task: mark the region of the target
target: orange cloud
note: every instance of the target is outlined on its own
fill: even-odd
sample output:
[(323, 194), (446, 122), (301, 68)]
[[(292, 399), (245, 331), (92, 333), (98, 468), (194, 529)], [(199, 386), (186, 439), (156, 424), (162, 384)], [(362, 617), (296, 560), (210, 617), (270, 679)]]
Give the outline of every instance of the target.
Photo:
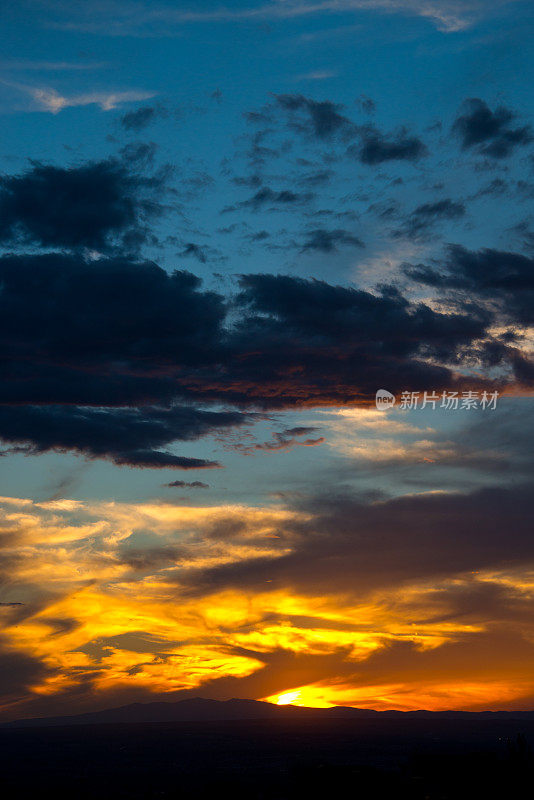
[[(348, 594), (333, 582), (329, 592), (263, 583), (195, 592), (181, 581), (182, 570), (201, 570), (210, 565), (232, 564), (257, 558), (277, 560), (294, 550), (297, 540), (288, 533), (291, 524), (314, 521), (312, 515), (276, 505), (260, 508), (241, 505), (185, 507), (156, 503), (139, 504), (63, 502), (41, 503), (4, 497), (0, 502), (1, 547), (9, 570), (3, 607), (5, 651), (32, 659), (42, 667), (16, 702), (25, 708), (40, 699), (54, 709), (54, 701), (90, 689), (94, 698), (107, 698), (123, 690), (144, 697), (192, 691), (218, 697), (229, 693), (322, 708), (338, 704), (380, 709), (467, 708), (513, 704), (534, 692), (529, 639), (534, 642), (534, 629), (526, 612), (534, 597), (534, 578), (526, 570), (506, 573), (488, 570), (436, 580), (421, 580)], [(491, 597), (507, 597), (514, 619), (514, 635), (491, 614)], [(464, 596), (469, 598), (468, 611), (453, 612)], [(5, 697), (4, 706), (13, 712), (13, 697)]]

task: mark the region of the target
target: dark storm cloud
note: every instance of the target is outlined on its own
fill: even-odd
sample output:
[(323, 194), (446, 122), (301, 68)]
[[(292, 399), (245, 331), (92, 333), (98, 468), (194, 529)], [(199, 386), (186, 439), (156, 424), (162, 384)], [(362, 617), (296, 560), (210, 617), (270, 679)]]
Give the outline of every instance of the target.
[(105, 259), (88, 262), (77, 256), (50, 254), (41, 256), (6, 256), (0, 259), (0, 339), (4, 380), (0, 392), (1, 402), (56, 403), (74, 403), (84, 405), (123, 405), (167, 401), (174, 395), (176, 372), (219, 362), (223, 357), (223, 325), (226, 313), (223, 298), (215, 293), (200, 290), (201, 281), (189, 272), (167, 273), (155, 264), (124, 259)]
[(423, 236), (441, 220), (453, 220), (458, 219), (464, 216), (466, 212), (465, 207), (463, 203), (455, 202), (448, 198), (430, 203), (426, 203), (419, 206), (411, 213), (400, 230), (396, 232), (396, 235), (404, 235), (410, 238), (415, 239)]
[(327, 253), (336, 251), (339, 245), (358, 247), (365, 247), (361, 239), (342, 229), (329, 230), (325, 229), (316, 229), (311, 231), (307, 234), (307, 238), (302, 247), (302, 251), (308, 251), (313, 250)]
[[(17, 405), (0, 407), (0, 437), (7, 443), (28, 445), (29, 452), (72, 450), (92, 458), (107, 458), (118, 464), (149, 467), (194, 468), (217, 466), (214, 462), (178, 456), (158, 449), (176, 440), (191, 440), (205, 434), (243, 423), (244, 417), (237, 413), (214, 413), (185, 408), (78, 408), (57, 403), (102, 404), (169, 400), (177, 389), (171, 373), (189, 367), (201, 368), (203, 362), (216, 366), (224, 316), (223, 298), (209, 292), (199, 292), (200, 281), (189, 273), (168, 274), (155, 265), (116, 259), (88, 262), (76, 256), (56, 255), (39, 256), (6, 256), (0, 260), (0, 274), (3, 290), (0, 297), (0, 340), (3, 345), (4, 401), (15, 401)], [(35, 403), (52, 405), (18, 405), (22, 402)]]
[[(192, 400), (274, 408), (305, 404), (366, 402), (385, 380), (391, 390), (451, 387), (456, 381), (447, 364), (467, 364), (492, 317), (489, 309), (441, 315), (422, 303), (412, 304), (391, 286), (378, 294), (285, 276), (253, 275), (241, 278), (241, 291), (232, 304), (216, 292), (203, 291), (200, 280), (186, 271), (169, 274), (152, 263), (125, 258), (87, 259), (77, 254), (7, 255), (0, 258), (0, 337), (3, 377), (0, 402), (18, 405), (2, 409), (4, 439), (16, 446), (25, 444), (39, 452), (49, 449), (72, 449), (89, 456), (145, 466), (203, 466), (203, 460), (182, 458), (159, 450), (171, 442), (241, 422), (241, 417), (214, 419), (203, 429), (183, 417), (178, 420), (171, 404)], [(143, 239), (142, 217), (161, 209), (150, 193), (161, 190), (166, 176), (146, 178), (132, 170), (132, 164), (144, 167), (153, 156), (153, 147), (133, 145), (123, 157), (67, 169), (34, 164), (27, 173), (2, 179), (0, 194), (0, 233), (6, 243), (22, 242), (72, 249), (107, 249), (116, 241), (139, 243)], [(315, 104), (299, 96), (285, 96), (276, 103), (287, 112), (304, 113), (321, 139), (348, 128), (338, 108), (328, 103)], [(338, 246), (362, 246), (360, 240), (345, 229), (311, 229), (303, 249), (330, 252)], [(285, 208), (309, 201), (313, 195), (264, 187), (241, 206), (257, 209), (267, 206)], [(400, 133), (395, 141), (382, 138), (394, 151), (377, 153), (370, 159), (411, 158), (410, 140)], [(413, 213), (420, 222), (457, 212), (452, 203), (421, 206)], [(529, 372), (524, 357), (499, 345), (501, 361), (513, 357), (516, 371)], [(190, 241), (182, 254), (205, 260), (209, 250)], [(363, 134), (366, 147), (376, 130), (366, 126)]]
[[(347, 151), (350, 156), (368, 165), (375, 165), (394, 160), (415, 161), (427, 154), (427, 148), (421, 139), (402, 128), (391, 134), (385, 134), (372, 124), (359, 125), (350, 120), (344, 113), (344, 106), (328, 100), (318, 101), (300, 94), (275, 95), (275, 103), (265, 107), (262, 112), (248, 115), (249, 121), (268, 126), (276, 125), (281, 112), (284, 120), (295, 131), (305, 136), (321, 141), (333, 140), (352, 141)], [(373, 110), (374, 104), (367, 97), (359, 107), (368, 113)], [(263, 138), (272, 132), (272, 128), (266, 127), (261, 133)]]
[(142, 177), (123, 161), (115, 158), (78, 167), (66, 168), (34, 163), (27, 172), (19, 176), (3, 176), (0, 180), (0, 243), (10, 245), (19, 243), (54, 248), (107, 250), (119, 238), (129, 237), (130, 243), (136, 239), (140, 244), (146, 237), (144, 222), (148, 217), (161, 213), (162, 207), (155, 198), (154, 192), (161, 193), (165, 179), (163, 175), (151, 178)]
[(302, 133), (308, 133), (320, 139), (326, 139), (331, 138), (337, 134), (349, 135), (355, 131), (355, 125), (346, 117), (340, 113), (344, 107), (329, 101), (317, 101), (299, 94), (295, 95), (276, 95), (276, 102), (279, 108), (289, 115), (292, 127)]
[[(452, 347), (482, 333), (484, 329), (482, 321), (471, 317), (438, 314), (422, 304), (413, 307), (394, 287), (384, 287), (381, 296), (349, 287), (335, 286), (316, 279), (309, 280), (281, 275), (258, 274), (242, 276), (239, 302), (262, 315), (256, 321), (274, 328), (282, 324), (285, 330), (302, 331), (318, 340), (352, 343), (369, 342), (376, 339), (379, 329), (384, 333), (379, 337), (382, 348), (395, 329), (396, 353), (409, 352), (415, 344), (413, 336), (418, 336), (430, 347), (434, 343), (441, 345), (450, 339)], [(402, 345), (404, 332), (408, 337)]]
[(106, 458), (117, 464), (136, 467), (192, 469), (218, 467), (218, 463), (202, 459), (182, 457), (157, 449), (174, 441), (186, 441), (195, 440), (204, 435), (243, 424), (247, 417), (237, 412), (208, 412), (187, 407), (127, 409), (74, 408), (67, 406), (0, 406), (0, 438), (7, 442), (27, 444), (31, 454), (52, 451), (73, 451), (91, 458)]
[[(287, 521), (279, 531), (281, 555), (275, 558), (259, 557), (190, 574), (191, 591), (203, 593), (230, 586), (257, 587), (269, 582), (270, 589), (282, 588), (307, 592), (331, 592), (334, 586), (338, 592), (359, 595), (385, 587), (422, 580), (467, 575), (486, 569), (509, 569), (534, 563), (534, 544), (531, 534), (530, 513), (532, 486), (527, 485), (508, 489), (496, 486), (465, 494), (447, 493), (406, 496), (380, 502), (366, 503), (351, 498), (335, 497), (327, 499), (316, 498), (295, 506), (306, 513), (305, 519)], [(187, 572), (180, 572), (180, 582), (188, 579)]]
[(434, 287), (439, 290), (455, 291), (471, 298), (475, 297), (492, 307), (497, 308), (501, 316), (513, 323), (528, 325), (534, 323), (534, 259), (518, 253), (487, 249), (471, 251), (459, 245), (453, 245), (448, 248), (446, 258), (441, 268), (421, 264), (406, 267), (405, 272), (412, 280)]
[(465, 101), (461, 110), (453, 125), (453, 130), (461, 139), (462, 146), (464, 150), (472, 148), (484, 155), (497, 159), (509, 156), (515, 148), (531, 143), (534, 138), (530, 125), (514, 127), (513, 123), (516, 118), (516, 114), (504, 106), (499, 106), (493, 112), (484, 101), (478, 98), (472, 98)]
[(32, 686), (52, 675), (53, 671), (39, 660), (28, 655), (10, 648), (4, 641), (0, 639), (0, 684), (2, 692), (2, 700), (5, 705), (12, 701), (18, 701), (31, 690)]
[(385, 288), (381, 295), (345, 287), (333, 286), (321, 281), (260, 274), (241, 277), (242, 291), (237, 301), (242, 310), (230, 341), (232, 349), (240, 355), (232, 363), (233, 382), (225, 394), (228, 400), (256, 402), (261, 406), (305, 405), (356, 402), (374, 394), (378, 385), (387, 377), (387, 383), (401, 391), (409, 385), (449, 385), (455, 382), (453, 375), (441, 362), (461, 362), (462, 352), (484, 333), (488, 319), (476, 314), (439, 314), (423, 304), (411, 305), (396, 289)]
[(351, 145), (348, 149), (348, 153), (363, 163), (370, 166), (396, 160), (415, 162), (427, 154), (427, 149), (422, 140), (415, 136), (411, 135), (404, 129), (392, 135), (385, 135), (373, 126), (366, 126), (359, 129), (360, 143)]
[(373, 394), (386, 378), (391, 390), (450, 386), (456, 379), (442, 363), (460, 362), (474, 341), (483, 336), (490, 317), (481, 313), (439, 314), (423, 304), (412, 304), (393, 288), (384, 288), (380, 294), (285, 276), (252, 275), (241, 278), (241, 291), (232, 308), (232, 318), (222, 295), (202, 290), (200, 280), (188, 272), (167, 273), (154, 264), (121, 259), (104, 259), (88, 262), (79, 257), (51, 254), (43, 256), (6, 256), (0, 259), (0, 343), (3, 347), (3, 380), (0, 390), (0, 402), (94, 406), (119, 406), (167, 403), (182, 399), (278, 407), (302, 404), (353, 402)]

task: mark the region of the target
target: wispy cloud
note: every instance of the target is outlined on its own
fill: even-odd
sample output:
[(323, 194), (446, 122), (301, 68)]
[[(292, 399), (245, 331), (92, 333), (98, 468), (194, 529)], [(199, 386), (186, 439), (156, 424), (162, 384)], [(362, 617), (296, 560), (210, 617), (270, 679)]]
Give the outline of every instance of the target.
[(105, 62), (63, 62), (15, 60), (0, 62), (0, 70), (33, 71), (84, 71), (102, 69), (109, 65)]
[(25, 93), (34, 100), (38, 109), (48, 111), (55, 114), (66, 108), (86, 106), (94, 104), (99, 105), (103, 111), (113, 110), (123, 103), (143, 101), (154, 97), (156, 93), (140, 90), (114, 91), (99, 91), (76, 94), (67, 96), (50, 87), (36, 87), (5, 82), (4, 84)]
[(47, 23), (57, 28), (109, 35), (175, 35), (176, 31), (168, 26), (196, 23), (283, 20), (322, 14), (347, 14), (363, 11), (374, 11), (386, 13), (401, 13), (428, 18), (443, 32), (454, 32), (466, 29), (482, 16), (517, 0), (437, 0), (315, 0), (272, 0), (245, 8), (232, 6), (214, 7), (202, 10), (175, 8), (164, 5), (157, 6), (138, 3), (107, 3), (102, 5), (102, 13), (95, 14), (92, 3), (90, 16), (86, 5), (78, 3), (69, 6), (68, 18), (59, 18)]
[(319, 70), (301, 74), (296, 76), (295, 80), (298, 82), (307, 81), (321, 81), (331, 79), (337, 77), (338, 73), (334, 71), (330, 70)]

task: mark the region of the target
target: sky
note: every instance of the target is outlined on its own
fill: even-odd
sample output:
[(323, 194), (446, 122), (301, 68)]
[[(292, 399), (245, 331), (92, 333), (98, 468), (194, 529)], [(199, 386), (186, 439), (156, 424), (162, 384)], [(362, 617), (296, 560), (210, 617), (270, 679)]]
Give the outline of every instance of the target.
[[(74, 713), (154, 700), (250, 698), (320, 707), (344, 705), (379, 709), (534, 709), (534, 550), (531, 519), (534, 455), (534, 279), (532, 70), (532, 7), (521, 0), (250, 0), (173, 2), (3, 0), (0, 69), (0, 330), (2, 373), (0, 388), (0, 720)], [(395, 399), (386, 409), (376, 407), (379, 389)]]

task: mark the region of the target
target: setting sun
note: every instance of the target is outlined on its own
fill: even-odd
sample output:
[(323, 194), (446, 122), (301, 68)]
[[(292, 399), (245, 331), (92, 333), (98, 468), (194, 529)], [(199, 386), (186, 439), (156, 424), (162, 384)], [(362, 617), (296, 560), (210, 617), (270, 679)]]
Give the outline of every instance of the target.
[(296, 690), (298, 691), (293, 691), (284, 693), (278, 696), (276, 703), (278, 705), (284, 705), (295, 704), (300, 698), (300, 691)]

